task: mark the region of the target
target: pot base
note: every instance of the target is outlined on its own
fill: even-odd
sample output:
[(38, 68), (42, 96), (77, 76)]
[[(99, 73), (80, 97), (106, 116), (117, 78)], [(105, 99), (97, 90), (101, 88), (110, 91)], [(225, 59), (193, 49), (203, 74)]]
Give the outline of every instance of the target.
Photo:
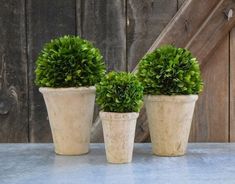
[(57, 147), (59, 146), (57, 145), (55, 145), (55, 152), (56, 154), (61, 155), (74, 156), (83, 155), (89, 153), (89, 143), (85, 143), (83, 144), (78, 144), (77, 143), (76, 148), (67, 148), (69, 147), (63, 148), (59, 148), (61, 149), (56, 148)]
[(131, 160), (108, 160), (107, 158), (107, 162), (111, 164), (127, 164), (132, 162), (132, 158)]
[(156, 156), (163, 157), (180, 157), (185, 155), (185, 153), (171, 153), (173, 154), (169, 153), (157, 153), (152, 151), (152, 154)]
[(66, 153), (62, 152), (64, 153), (60, 152), (62, 153), (56, 151), (55, 149), (55, 154), (61, 156), (74, 156), (85, 155), (89, 153), (89, 149), (87, 152), (83, 152), (82, 154), (82, 152), (76, 153)]

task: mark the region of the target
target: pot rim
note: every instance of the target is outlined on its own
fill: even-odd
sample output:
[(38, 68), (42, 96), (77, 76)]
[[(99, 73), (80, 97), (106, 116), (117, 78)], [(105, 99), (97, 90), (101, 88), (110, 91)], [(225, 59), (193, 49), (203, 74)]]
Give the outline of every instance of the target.
[(102, 119), (111, 120), (109, 119), (114, 120), (121, 120), (136, 119), (138, 118), (139, 114), (138, 112), (127, 112), (123, 113), (115, 112), (108, 112), (100, 111), (99, 114), (100, 118)]
[(74, 87), (62, 88), (58, 88), (44, 87), (40, 87), (39, 90), (41, 93), (50, 93), (57, 92), (55, 93), (62, 92), (74, 92), (87, 93), (91, 92), (89, 93), (95, 93), (96, 89), (95, 86), (90, 86), (88, 87)]
[(198, 95), (144, 95), (144, 100), (147, 101), (161, 101), (176, 102), (192, 102), (197, 101), (198, 97)]

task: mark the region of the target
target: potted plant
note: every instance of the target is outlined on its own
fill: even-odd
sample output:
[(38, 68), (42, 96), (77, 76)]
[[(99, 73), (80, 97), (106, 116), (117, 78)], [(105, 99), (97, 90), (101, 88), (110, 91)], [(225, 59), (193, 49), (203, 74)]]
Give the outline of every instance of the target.
[(36, 85), (40, 87), (39, 90), (43, 95), (46, 104), (56, 152), (57, 154), (68, 155), (79, 155), (89, 152), (90, 132), (94, 108), (95, 96), (96, 89), (94, 85), (100, 81), (105, 74), (105, 67), (104, 62), (99, 50), (93, 46), (90, 42), (84, 40), (77, 36), (70, 36), (68, 35), (52, 40), (44, 46), (36, 62)]
[(111, 72), (103, 78), (100, 83), (96, 85), (97, 91), (97, 96), (96, 100), (101, 109), (100, 115), (102, 122), (107, 160), (111, 163), (126, 163), (131, 162), (132, 158), (133, 149), (135, 132), (136, 122), (141, 106), (142, 108), (143, 89), (142, 85), (134, 74), (122, 72)]
[(144, 101), (146, 108), (149, 125), (153, 153), (160, 156), (177, 156), (184, 155), (186, 150), (195, 104), (195, 103), (198, 98), (198, 93), (201, 92), (203, 85), (198, 62), (195, 57), (192, 56), (191, 52), (183, 48), (177, 48), (171, 45), (167, 45), (159, 48), (144, 57), (140, 62), (137, 75), (144, 87)]

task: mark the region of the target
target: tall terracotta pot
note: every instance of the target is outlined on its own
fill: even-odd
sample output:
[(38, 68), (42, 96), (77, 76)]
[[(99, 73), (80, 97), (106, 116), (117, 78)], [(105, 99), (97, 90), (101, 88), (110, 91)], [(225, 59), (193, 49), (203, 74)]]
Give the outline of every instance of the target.
[(54, 143), (55, 149), (55, 153), (63, 155), (78, 155), (87, 153), (89, 151), (90, 135), (94, 109), (95, 95), (95, 87), (80, 87), (78, 88), (40, 88), (39, 90), (43, 95), (46, 105), (48, 113)]
[(150, 135), (152, 143), (152, 150), (154, 154), (161, 156), (180, 156), (185, 154), (187, 146), (191, 125), (196, 100), (198, 99), (198, 95), (189, 95), (167, 96), (162, 95), (156, 96), (149, 95), (144, 97), (144, 101), (146, 108), (148, 121), (149, 123)]
[(131, 112), (133, 113), (120, 113), (104, 112), (100, 112), (100, 117), (101, 117), (104, 135), (105, 147), (106, 151), (106, 155), (108, 162), (113, 163), (128, 163), (132, 161), (133, 150), (134, 144), (134, 140), (136, 124), (137, 116), (138, 118), (139, 113)]

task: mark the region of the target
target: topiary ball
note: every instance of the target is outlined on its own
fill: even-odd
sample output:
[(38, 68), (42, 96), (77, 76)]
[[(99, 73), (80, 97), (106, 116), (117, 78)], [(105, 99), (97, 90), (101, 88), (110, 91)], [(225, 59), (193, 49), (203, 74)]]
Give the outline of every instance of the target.
[(96, 85), (97, 92), (96, 99), (97, 104), (100, 106), (101, 110), (102, 110), (106, 112), (117, 112), (121, 113), (130, 112), (139, 112), (141, 107), (142, 107), (143, 101), (142, 102), (143, 96), (143, 87), (136, 76), (134, 74), (123, 72), (111, 72), (103, 78), (100, 83)]
[(51, 87), (55, 88), (64, 87), (71, 87), (92, 86), (99, 82), (105, 74), (105, 66), (102, 55), (99, 50), (92, 45), (88, 40), (84, 40), (77, 36), (62, 36), (64, 37), (57, 38), (46, 44), (43, 48), (36, 62), (36, 71), (35, 69), (36, 77), (36, 85), (43, 87)]
[(191, 52), (186, 49), (182, 48), (177, 48), (168, 44), (167, 46), (163, 46), (157, 49), (151, 53), (146, 55), (140, 62), (137, 73), (137, 75), (144, 87), (144, 94), (151, 95), (182, 95), (197, 94), (202, 91), (203, 84), (200, 71), (199, 64), (195, 57), (192, 56)]

